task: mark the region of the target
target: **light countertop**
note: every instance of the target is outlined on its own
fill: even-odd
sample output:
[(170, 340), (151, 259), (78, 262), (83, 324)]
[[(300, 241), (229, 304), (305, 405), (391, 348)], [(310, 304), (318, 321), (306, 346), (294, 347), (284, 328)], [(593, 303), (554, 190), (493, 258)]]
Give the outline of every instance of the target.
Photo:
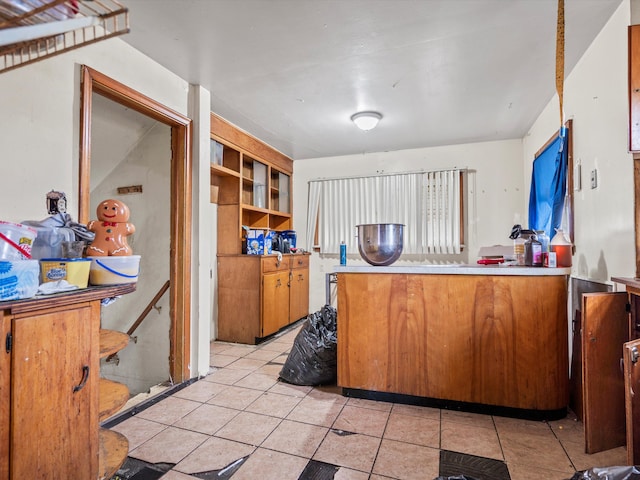
[(374, 266), (370, 265), (362, 266), (337, 265), (332, 268), (335, 273), (382, 273), (387, 274), (391, 273), (410, 274), (430, 274), (453, 275), (493, 275), (516, 276), (552, 276), (565, 275), (567, 276), (571, 274), (571, 268), (558, 268), (511, 266), (481, 265), (467, 264), (453, 264), (451, 265), (434, 265)]

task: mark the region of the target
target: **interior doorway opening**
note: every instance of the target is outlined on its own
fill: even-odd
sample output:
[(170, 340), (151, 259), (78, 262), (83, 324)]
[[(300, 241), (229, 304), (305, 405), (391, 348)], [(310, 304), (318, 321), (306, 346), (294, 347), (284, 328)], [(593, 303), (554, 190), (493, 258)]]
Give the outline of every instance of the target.
[(190, 313), (191, 291), (190, 269), (191, 265), (191, 200), (192, 196), (191, 173), (191, 120), (156, 101), (86, 66), (82, 66), (79, 173), (79, 221), (85, 225), (95, 214), (91, 207), (92, 109), (96, 94), (129, 108), (170, 128), (169, 201), (168, 221), (169, 225), (169, 274), (170, 286), (168, 294), (169, 310), (169, 376), (174, 383), (180, 383), (190, 378), (189, 366), (190, 360)]

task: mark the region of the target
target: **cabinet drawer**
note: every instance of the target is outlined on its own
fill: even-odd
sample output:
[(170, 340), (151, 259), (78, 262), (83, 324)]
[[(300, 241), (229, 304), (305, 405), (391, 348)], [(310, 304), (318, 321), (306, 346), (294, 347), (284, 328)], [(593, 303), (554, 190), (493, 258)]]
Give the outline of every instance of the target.
[(289, 256), (283, 255), (281, 261), (278, 261), (278, 257), (275, 255), (271, 256), (265, 256), (261, 258), (262, 264), (262, 269), (263, 273), (281, 271), (285, 270), (289, 270), (290, 266), (290, 260)]
[(308, 268), (309, 266), (309, 255), (292, 255), (291, 258), (291, 268)]

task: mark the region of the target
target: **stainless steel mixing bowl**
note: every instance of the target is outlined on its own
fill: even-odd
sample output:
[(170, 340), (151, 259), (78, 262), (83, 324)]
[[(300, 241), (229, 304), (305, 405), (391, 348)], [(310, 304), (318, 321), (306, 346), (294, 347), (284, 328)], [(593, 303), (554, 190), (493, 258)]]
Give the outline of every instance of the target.
[(358, 250), (363, 259), (370, 264), (376, 266), (386, 266), (390, 265), (400, 257), (403, 249), (403, 229), (404, 225), (398, 224), (387, 223), (385, 224), (365, 224), (357, 225)]

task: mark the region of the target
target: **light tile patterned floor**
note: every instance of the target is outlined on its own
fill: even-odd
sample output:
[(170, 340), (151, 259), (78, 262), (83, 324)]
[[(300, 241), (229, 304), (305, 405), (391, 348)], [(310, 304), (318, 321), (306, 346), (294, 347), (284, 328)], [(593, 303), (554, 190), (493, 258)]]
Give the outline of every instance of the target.
[(299, 326), (261, 345), (251, 346), (211, 342), (211, 374), (111, 428), (129, 437), (131, 458), (155, 464), (174, 464), (173, 468), (162, 476), (162, 480), (185, 480), (197, 478), (214, 478), (205, 473), (234, 467), (234, 462), (245, 459), (231, 476), (232, 480), (254, 479), (305, 480), (304, 471), (311, 460), (335, 466), (335, 480), (434, 479), (439, 475), (440, 449), (497, 460), (506, 463), (512, 480), (536, 478), (551, 480), (568, 480), (576, 470), (625, 464), (626, 452), (623, 447), (592, 455), (585, 454), (582, 424), (571, 415), (559, 421), (539, 422), (342, 397), (337, 387), (314, 388), (290, 385), (278, 380), (278, 374), (298, 331)]

